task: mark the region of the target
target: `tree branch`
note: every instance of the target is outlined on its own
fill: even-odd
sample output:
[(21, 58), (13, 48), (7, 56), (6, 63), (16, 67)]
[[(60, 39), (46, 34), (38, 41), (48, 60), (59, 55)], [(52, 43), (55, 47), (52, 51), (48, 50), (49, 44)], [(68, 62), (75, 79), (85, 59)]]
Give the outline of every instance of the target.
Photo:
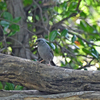
[(81, 0), (79, 0), (76, 10), (79, 11), (79, 7)]
[(49, 94), (41, 92), (34, 90), (36, 91), (32, 90), (25, 90), (21, 91), (15, 90), (16, 91), (12, 90), (8, 91), (4, 90), (2, 91), (1, 89), (0, 94), (0, 100), (84, 100), (82, 99), (87, 100), (92, 100), (90, 99), (95, 100), (99, 100), (100, 98), (100, 92), (98, 91), (87, 91), (73, 92), (66, 93), (54, 94)]
[(80, 35), (75, 34), (69, 31), (67, 32), (73, 35), (75, 35), (82, 40), (88, 44), (89, 44), (100, 47), (100, 45), (97, 45), (88, 41), (80, 36)]
[(88, 91), (86, 90), (91, 91), (100, 91), (100, 71), (90, 71), (76, 70), (68, 69), (52, 66), (46, 65), (32, 61), (27, 59), (23, 59), (21, 58), (8, 55), (0, 54), (0, 81), (9, 82), (13, 82), (11, 83), (22, 85), (26, 87), (31, 89), (35, 89), (41, 91), (43, 91), (51, 93), (58, 93), (76, 91)]
[(40, 14), (43, 26), (46, 31), (49, 32), (49, 31), (45, 26), (42, 13), (42, 9), (38, 3), (34, 0), (33, 1), (36, 6), (37, 4), (38, 9), (39, 7), (40, 13)]
[(71, 15), (63, 19), (57, 23), (52, 26), (51, 29), (52, 31), (56, 26), (57, 28), (60, 24), (64, 23), (62, 22), (70, 18), (71, 17), (78, 15), (76, 13), (72, 13)]

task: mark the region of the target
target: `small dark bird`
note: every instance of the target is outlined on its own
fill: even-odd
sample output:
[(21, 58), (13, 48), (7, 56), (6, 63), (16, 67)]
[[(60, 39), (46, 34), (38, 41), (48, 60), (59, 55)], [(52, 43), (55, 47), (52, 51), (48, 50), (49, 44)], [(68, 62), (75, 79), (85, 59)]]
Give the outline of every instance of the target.
[(43, 60), (39, 62), (42, 62), (44, 60), (48, 62), (50, 62), (48, 63), (54, 66), (55, 66), (55, 63), (53, 61), (53, 56), (54, 58), (53, 52), (48, 44), (47, 44), (45, 39), (41, 38), (37, 39), (36, 41), (38, 48), (38, 52), (40, 56)]

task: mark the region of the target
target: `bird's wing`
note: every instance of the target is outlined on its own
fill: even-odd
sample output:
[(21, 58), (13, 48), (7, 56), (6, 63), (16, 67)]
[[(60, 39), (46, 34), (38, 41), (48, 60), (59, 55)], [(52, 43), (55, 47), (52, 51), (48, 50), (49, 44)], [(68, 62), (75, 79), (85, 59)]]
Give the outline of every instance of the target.
[(53, 56), (54, 56), (52, 49), (50, 47), (50, 51)]
[(50, 53), (54, 56), (53, 52), (49, 45), (46, 43), (48, 48), (49, 48)]

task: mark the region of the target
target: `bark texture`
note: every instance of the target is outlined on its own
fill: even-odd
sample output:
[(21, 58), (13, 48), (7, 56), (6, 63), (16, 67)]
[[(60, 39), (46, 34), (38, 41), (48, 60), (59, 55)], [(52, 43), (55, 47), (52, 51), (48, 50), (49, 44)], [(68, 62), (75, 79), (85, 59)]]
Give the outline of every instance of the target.
[(7, 91), (3, 90), (5, 91), (0, 91), (0, 100), (100, 100), (100, 92), (98, 91), (87, 91), (73, 92), (66, 93), (54, 94), (48, 94), (48, 95), (41, 93), (40, 92), (31, 90), (32, 91), (29, 90), (25, 91), (27, 90), (23, 91), (15, 91), (9, 90), (11, 91)]
[(23, 8), (22, 0), (7, 0), (6, 3), (7, 1), (7, 6), (8, 10), (13, 16), (14, 18), (19, 17), (21, 17), (21, 19), (19, 23), (18, 23), (20, 27), (20, 31), (18, 32), (12, 37), (13, 39), (10, 38), (13, 44), (12, 46), (13, 50), (13, 54), (16, 56), (17, 56), (29, 59), (34, 58), (36, 57), (33, 57), (31, 52), (29, 48), (29, 34), (27, 30), (26, 16)]
[(21, 58), (8, 55), (0, 54), (0, 81), (11, 82), (15, 84), (20, 84), (31, 89), (35, 89), (41, 91), (43, 91), (51, 93), (60, 93), (64, 92), (79, 91), (99, 91), (100, 89), (100, 71), (88, 71), (76, 70), (61, 68), (55, 66), (51, 66), (43, 64), (29, 60)]

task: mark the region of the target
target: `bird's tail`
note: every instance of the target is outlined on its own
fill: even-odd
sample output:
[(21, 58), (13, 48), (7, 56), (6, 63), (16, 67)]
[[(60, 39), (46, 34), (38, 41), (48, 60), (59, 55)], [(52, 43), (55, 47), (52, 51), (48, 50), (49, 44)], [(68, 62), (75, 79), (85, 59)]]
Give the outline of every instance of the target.
[(52, 61), (50, 61), (50, 63), (52, 66), (56, 66), (56, 64)]

